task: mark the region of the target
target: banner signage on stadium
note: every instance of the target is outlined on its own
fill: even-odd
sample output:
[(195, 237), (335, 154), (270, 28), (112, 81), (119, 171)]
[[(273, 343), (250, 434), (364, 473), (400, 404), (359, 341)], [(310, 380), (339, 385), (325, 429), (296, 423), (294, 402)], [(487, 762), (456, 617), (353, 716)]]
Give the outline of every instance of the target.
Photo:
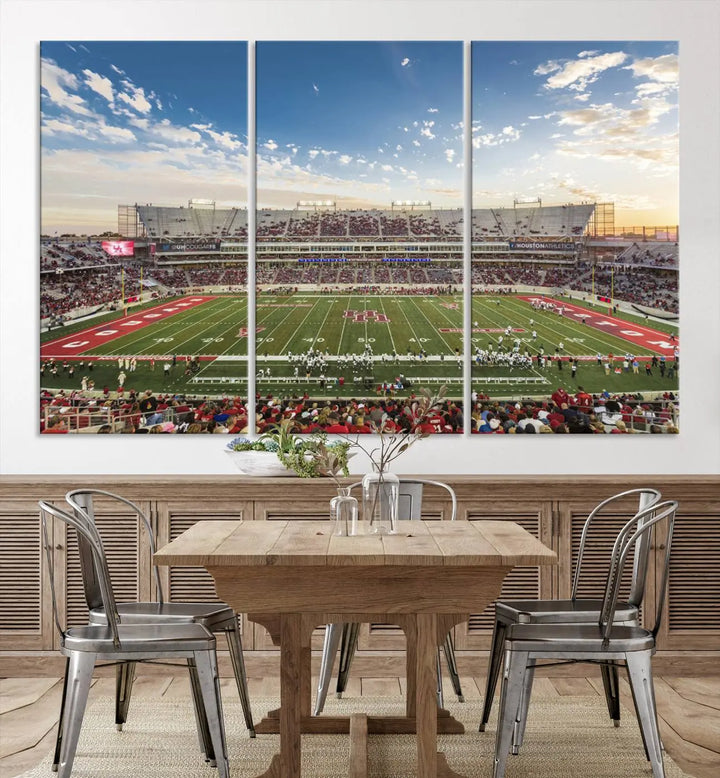
[(134, 241), (102, 241), (101, 246), (103, 251), (104, 251), (111, 256), (134, 256)]
[(564, 251), (574, 251), (576, 248), (576, 244), (572, 242), (542, 241), (509, 241), (509, 246), (510, 250), (541, 250)]
[(297, 261), (301, 263), (347, 263), (349, 259), (344, 258), (318, 257), (313, 258), (299, 258)]
[(433, 260), (428, 257), (384, 257), (380, 260), (383, 262), (408, 262), (412, 263), (425, 262), (430, 262)]
[(185, 243), (169, 243), (161, 244), (160, 250), (164, 252), (174, 252), (201, 251), (203, 252), (216, 251), (220, 250), (221, 245), (219, 240), (211, 242), (196, 242), (196, 241)]

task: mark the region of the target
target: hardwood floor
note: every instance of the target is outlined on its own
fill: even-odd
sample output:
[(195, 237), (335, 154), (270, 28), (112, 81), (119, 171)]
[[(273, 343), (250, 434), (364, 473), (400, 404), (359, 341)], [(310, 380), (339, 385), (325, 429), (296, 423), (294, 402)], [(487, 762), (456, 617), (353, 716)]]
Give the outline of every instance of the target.
[[(691, 678), (663, 676), (655, 678), (655, 685), (662, 737), (668, 753), (687, 774), (696, 778), (715, 778), (720, 772), (720, 677)], [(61, 680), (52, 678), (0, 678), (0, 778), (13, 778), (39, 763), (53, 746), (61, 693)], [(133, 691), (133, 696), (185, 696), (189, 694), (187, 677), (157, 676), (138, 676)], [(601, 682), (595, 678), (576, 678), (548, 677), (535, 680), (549, 694), (572, 695), (603, 694)], [(404, 679), (351, 677), (347, 690), (347, 696), (394, 696), (403, 691)], [(266, 696), (279, 695), (279, 678), (249, 678), (250, 696)], [(484, 687), (484, 678), (466, 678), (461, 679), (466, 699), (480, 698)], [(95, 689), (110, 694), (114, 694), (114, 679), (103, 678), (95, 681)], [(633, 708), (629, 688), (624, 680), (622, 692), (626, 707)], [(234, 684), (233, 679), (223, 679), (223, 684)], [(450, 697), (453, 690), (447, 689), (446, 694)]]

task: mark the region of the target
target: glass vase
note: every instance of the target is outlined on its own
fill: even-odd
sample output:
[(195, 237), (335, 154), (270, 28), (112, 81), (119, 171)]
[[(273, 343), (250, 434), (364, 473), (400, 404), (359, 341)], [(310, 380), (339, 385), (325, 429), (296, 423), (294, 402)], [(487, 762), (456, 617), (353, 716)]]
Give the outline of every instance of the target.
[(358, 501), (355, 497), (351, 496), (349, 487), (338, 487), (338, 494), (330, 502), (330, 517), (333, 524), (333, 534), (337, 536), (345, 536), (357, 533), (352, 530), (357, 527), (358, 521)]
[(397, 533), (399, 493), (399, 478), (392, 473), (385, 471), (377, 471), (367, 474), (362, 478), (363, 510), (363, 522), (367, 527), (369, 534), (393, 534)]

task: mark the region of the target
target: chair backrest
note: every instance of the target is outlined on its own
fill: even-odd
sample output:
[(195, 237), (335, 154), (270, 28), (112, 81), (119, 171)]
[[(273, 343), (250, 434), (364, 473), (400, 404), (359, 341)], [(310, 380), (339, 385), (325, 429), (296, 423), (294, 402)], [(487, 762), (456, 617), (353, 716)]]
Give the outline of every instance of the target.
[[(577, 561), (574, 574), (571, 598), (576, 599), (578, 595), (578, 588), (580, 583), (586, 545), (594, 522), (604, 519), (607, 515), (606, 510), (609, 506), (617, 512), (617, 507), (614, 503), (635, 496), (638, 500), (638, 509), (635, 515), (652, 508), (660, 502), (661, 494), (658, 490), (650, 488), (636, 488), (619, 493), (608, 498), (597, 505), (589, 515), (584, 524), (581, 535)], [(628, 598), (629, 603), (639, 608), (643, 598), (647, 572), (647, 563), (650, 539), (650, 535), (644, 535), (635, 550), (634, 557), (630, 591)], [(649, 513), (646, 518), (653, 514)]]
[(104, 608), (115, 646), (119, 646), (118, 627), (119, 617), (102, 541), (92, 521), (80, 509), (71, 514), (43, 500), (38, 502), (42, 524), (43, 542), (50, 576), (51, 594), (54, 617), (58, 629), (64, 640), (65, 632), (61, 624), (55, 588), (55, 568), (53, 556), (53, 547), (50, 543), (47, 524), (49, 515), (60, 520), (76, 530), (79, 544), (85, 547), (90, 563), (94, 569), (94, 578), (100, 591), (101, 603)]
[[(118, 502), (132, 509), (144, 526), (147, 533), (151, 555), (156, 552), (156, 541), (150, 520), (137, 504), (119, 495), (100, 489), (80, 489), (70, 491), (66, 494), (65, 499), (75, 513), (87, 517), (97, 528), (95, 497), (104, 497)], [(78, 537), (79, 542), (80, 560), (86, 601), (90, 610), (101, 607), (102, 599), (97, 580), (95, 578), (92, 564), (90, 564), (90, 551)], [(153, 571), (157, 594), (157, 601), (161, 604), (164, 600), (161, 582), (157, 566), (153, 566)]]
[[(424, 486), (433, 486), (445, 489), (450, 496), (452, 505), (450, 519), (455, 520), (457, 516), (457, 498), (453, 488), (442, 482), (425, 479), (411, 479), (399, 478), (399, 507), (398, 514), (401, 518), (420, 519), (422, 512), (422, 501)], [(350, 490), (360, 487), (363, 482), (357, 482), (350, 485)]]
[(649, 555), (656, 524), (667, 519), (665, 540), (658, 547), (665, 550), (659, 581), (659, 589), (657, 595), (657, 610), (652, 633), (655, 637), (660, 627), (669, 573), (669, 567), (675, 516), (679, 504), (674, 501), (666, 501), (661, 503), (657, 503), (641, 511), (626, 523), (618, 535), (614, 544), (599, 623), (605, 640), (610, 638), (624, 569), (628, 559), (632, 554), (636, 554), (640, 543)]

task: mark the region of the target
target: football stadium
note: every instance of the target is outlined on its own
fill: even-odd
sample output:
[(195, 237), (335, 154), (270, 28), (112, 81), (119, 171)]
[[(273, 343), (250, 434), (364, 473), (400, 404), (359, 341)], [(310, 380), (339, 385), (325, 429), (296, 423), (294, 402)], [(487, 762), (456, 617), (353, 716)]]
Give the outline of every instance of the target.
[[(419, 387), (447, 388), (431, 430), (461, 433), (470, 417), (471, 430), (481, 432), (654, 432), (678, 429), (678, 227), (615, 229), (612, 203), (544, 205), (539, 201), (472, 210), (472, 275), (464, 279), (462, 209), (434, 209), (425, 201), (394, 202), (387, 209), (343, 210), (331, 201), (302, 201), (293, 209), (258, 210), (256, 217), (256, 380), (259, 429), (284, 417), (296, 418), (298, 430), (343, 428), (363, 432), (371, 408), (393, 412), (412, 400)], [(248, 346), (248, 210), (216, 207), (214, 201), (194, 199), (183, 206), (119, 205), (117, 233), (91, 238), (43, 236), (41, 248), (41, 426), (46, 429), (59, 419), (69, 431), (130, 431), (145, 426), (207, 432), (207, 425), (232, 423), (234, 432), (247, 428)], [(463, 288), (472, 284), (472, 413), (463, 414)]]

